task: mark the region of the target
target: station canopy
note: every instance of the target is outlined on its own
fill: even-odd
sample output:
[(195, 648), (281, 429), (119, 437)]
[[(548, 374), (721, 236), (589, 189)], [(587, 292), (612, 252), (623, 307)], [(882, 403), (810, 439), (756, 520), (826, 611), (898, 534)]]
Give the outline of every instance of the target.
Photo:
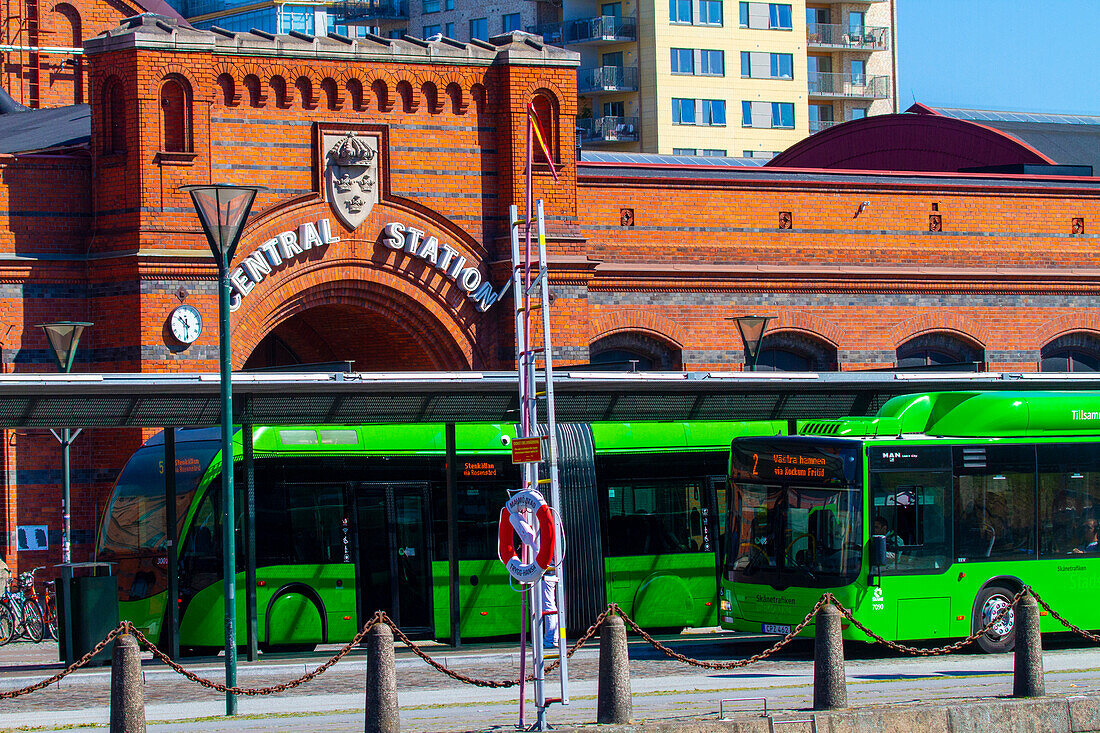
[[(1084, 373), (841, 372), (829, 373), (765, 372), (588, 372), (563, 369), (555, 374), (554, 387), (558, 422), (653, 420), (727, 420), (827, 418), (874, 414), (885, 401), (898, 394), (951, 390), (1100, 390), (1100, 375)], [(516, 372), (288, 373), (233, 374), (234, 422), (260, 425), (482, 422), (512, 423), (518, 421)], [(0, 427), (79, 428), (116, 427), (205, 427), (221, 424), (218, 374), (25, 373), (0, 375)]]

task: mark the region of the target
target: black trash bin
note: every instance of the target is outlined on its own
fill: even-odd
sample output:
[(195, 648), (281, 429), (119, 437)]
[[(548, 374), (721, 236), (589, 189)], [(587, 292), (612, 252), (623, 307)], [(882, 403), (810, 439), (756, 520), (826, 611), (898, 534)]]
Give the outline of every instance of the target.
[[(72, 572), (66, 572), (67, 568), (79, 572), (79, 568), (90, 568), (93, 572), (109, 565), (105, 563), (73, 563), (60, 566), (63, 576), (57, 579), (57, 603), (60, 661), (71, 664), (93, 649), (119, 623), (117, 578), (110, 575), (82, 577), (72, 577)], [(91, 664), (111, 664), (112, 646), (109, 644), (91, 660)], [(65, 614), (70, 605), (72, 610), (72, 639), (67, 638), (65, 620)]]

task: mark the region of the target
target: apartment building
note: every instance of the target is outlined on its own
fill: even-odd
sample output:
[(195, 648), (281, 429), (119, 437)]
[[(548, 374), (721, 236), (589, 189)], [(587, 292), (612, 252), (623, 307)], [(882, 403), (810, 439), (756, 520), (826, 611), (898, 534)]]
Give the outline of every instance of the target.
[(487, 0), (347, 0), (292, 4), (274, 0), (240, 3), (230, 0), (179, 0), (182, 12), (196, 27), (245, 31), (254, 28), (270, 33), (337, 33), (362, 36), (369, 32), (390, 38), (443, 36), (461, 41), (482, 40), (518, 29), (541, 35), (546, 42), (580, 52), (578, 136), (584, 148), (683, 155), (769, 158), (810, 134), (842, 121), (896, 111), (895, 0), (789, 0), (782, 2), (723, 0)]

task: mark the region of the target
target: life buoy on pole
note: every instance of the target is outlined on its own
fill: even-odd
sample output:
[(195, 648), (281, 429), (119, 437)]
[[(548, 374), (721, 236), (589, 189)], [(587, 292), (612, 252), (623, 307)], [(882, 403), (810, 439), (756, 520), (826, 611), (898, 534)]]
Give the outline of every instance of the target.
[[(553, 512), (539, 492), (528, 489), (514, 494), (501, 510), (498, 531), (498, 557), (515, 579), (523, 583), (531, 583), (539, 579), (550, 566), (555, 556), (556, 542), (556, 528)], [(538, 545), (533, 562), (523, 563), (513, 541), (513, 531), (518, 532), (522, 538), (527, 532), (521, 531), (521, 524), (524, 520), (520, 513), (524, 508), (533, 514), (538, 527)], [(533, 545), (527, 544), (535, 550)]]

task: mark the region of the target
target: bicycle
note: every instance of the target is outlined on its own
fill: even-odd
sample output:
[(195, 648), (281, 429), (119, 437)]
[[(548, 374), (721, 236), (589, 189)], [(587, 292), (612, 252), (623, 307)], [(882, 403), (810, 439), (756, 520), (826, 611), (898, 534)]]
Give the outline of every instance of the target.
[(38, 566), (20, 576), (22, 589), (25, 594), (36, 606), (44, 624), (44, 636), (54, 639), (58, 639), (57, 630), (57, 616), (52, 587), (55, 581), (45, 581), (43, 598), (39, 599), (35, 586), (34, 574), (40, 570), (44, 570), (46, 566)]
[(33, 574), (29, 572), (20, 573), (19, 578), (12, 580), (3, 596), (0, 596), (0, 606), (6, 609), (10, 618), (10, 632), (0, 641), (0, 645), (23, 635), (35, 643), (42, 641), (44, 629), (43, 619), (37, 603), (26, 596), (23, 591), (23, 587), (29, 584), (33, 585)]

